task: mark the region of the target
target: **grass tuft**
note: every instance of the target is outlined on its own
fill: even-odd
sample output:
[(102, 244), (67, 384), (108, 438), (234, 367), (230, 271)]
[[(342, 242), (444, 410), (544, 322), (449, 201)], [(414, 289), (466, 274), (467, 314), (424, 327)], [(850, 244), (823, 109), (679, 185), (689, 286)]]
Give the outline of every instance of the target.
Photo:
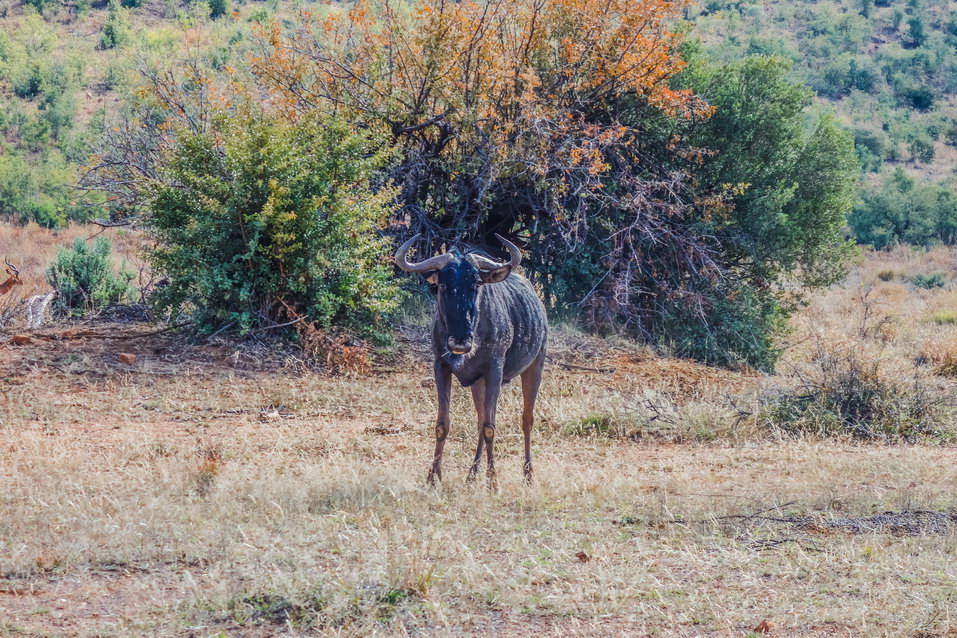
[(897, 277), (897, 273), (891, 269), (885, 269), (877, 272), (877, 277), (880, 281), (887, 282), (893, 281)]
[(880, 356), (869, 353), (859, 344), (841, 348), (819, 342), (817, 353), (807, 365), (794, 371), (792, 387), (770, 393), (763, 400), (760, 417), (770, 428), (789, 434), (828, 436), (848, 436), (856, 439), (889, 441), (948, 440), (954, 436), (954, 426), (950, 414), (932, 392), (926, 379), (917, 372), (909, 377), (889, 373)]
[(941, 310), (933, 313), (930, 316), (930, 320), (937, 325), (953, 325), (957, 324), (957, 312), (945, 310)]

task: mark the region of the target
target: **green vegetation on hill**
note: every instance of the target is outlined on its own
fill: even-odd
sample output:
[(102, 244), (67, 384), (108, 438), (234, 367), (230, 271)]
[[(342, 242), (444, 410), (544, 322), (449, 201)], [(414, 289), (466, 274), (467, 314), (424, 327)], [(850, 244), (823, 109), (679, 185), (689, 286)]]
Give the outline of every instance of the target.
[(36, 13), (22, 17), (15, 29), (0, 30), (0, 80), (4, 89), (0, 92), (0, 214), (21, 221), (33, 220), (48, 226), (61, 225), (68, 217), (78, 218), (85, 214), (76, 204), (70, 185), (75, 182), (75, 165), (85, 160), (90, 134), (103, 118), (91, 117), (86, 126), (78, 126), (75, 121), (78, 113), (78, 93), (86, 70), (81, 56), (71, 54), (70, 49), (60, 45), (57, 28), (48, 24)]
[[(942, 232), (954, 212), (946, 202), (954, 200), (957, 153), (957, 8), (945, 0), (826, 0), (819, 2), (785, 2), (781, 0), (707, 0), (685, 11), (695, 37), (704, 40), (710, 58), (729, 62), (753, 54), (779, 56), (792, 62), (791, 78), (814, 89), (821, 107), (836, 110), (839, 122), (853, 133), (856, 151), (867, 174), (851, 227), (862, 242), (883, 246), (899, 242), (924, 244), (953, 241), (953, 234)], [(137, 60), (162, 57), (188, 44), (211, 50), (210, 63), (222, 67), (243, 62), (252, 26), (278, 16), (288, 21), (298, 8), (309, 8), (310, 3), (241, 3), (170, 0), (115, 0), (95, 7), (87, 0), (25, 0), (1, 10), (0, 25), (0, 215), (19, 220), (33, 219), (49, 227), (109, 213), (102, 200), (72, 189), (105, 119), (119, 108)], [(917, 213), (922, 221), (905, 230), (885, 223), (888, 211), (876, 210), (872, 191), (892, 192), (898, 167), (914, 180), (917, 190), (943, 202), (939, 218), (928, 220), (926, 211)], [(912, 214), (902, 209), (892, 213), (905, 218)]]
[[(694, 23), (694, 35), (706, 41), (710, 55), (730, 61), (751, 54), (772, 54), (793, 61), (792, 77), (815, 90), (822, 108), (834, 108), (842, 124), (852, 131), (858, 156), (866, 173), (862, 187), (863, 199), (856, 205), (852, 226), (860, 241), (884, 246), (899, 242), (926, 244), (935, 241), (954, 242), (949, 219), (954, 216), (955, 164), (957, 157), (957, 6), (946, 0), (824, 0), (817, 2), (790, 2), (782, 0), (707, 0), (686, 14)], [(889, 197), (874, 197), (875, 190), (886, 195), (899, 185), (898, 168), (911, 178), (922, 197), (950, 203), (917, 213), (922, 221), (914, 224), (888, 224), (887, 216), (911, 217), (904, 200), (895, 211), (883, 210)]]
[[(30, 0), (0, 9), (0, 216), (20, 222), (33, 221), (52, 228), (70, 221), (102, 217), (120, 211), (101, 194), (75, 188), (107, 124), (125, 109), (138, 82), (137, 68), (152, 61), (170, 59), (172, 53), (188, 46), (216, 50), (209, 63), (223, 66), (238, 59), (231, 51), (248, 34), (249, 21), (217, 20), (231, 9), (225, 0), (210, 3), (198, 2), (115, 0), (94, 9), (89, 1)], [(271, 16), (271, 9), (261, 8), (258, 12)]]

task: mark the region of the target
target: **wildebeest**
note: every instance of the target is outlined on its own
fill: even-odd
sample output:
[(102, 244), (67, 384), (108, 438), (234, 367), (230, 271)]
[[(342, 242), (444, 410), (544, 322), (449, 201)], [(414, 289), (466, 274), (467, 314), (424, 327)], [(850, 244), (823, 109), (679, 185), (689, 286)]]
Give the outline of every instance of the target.
[(515, 245), (496, 234), (511, 255), (510, 263), (500, 263), (473, 249), (461, 251), (457, 248), (417, 263), (407, 261), (407, 253), (421, 235), (416, 235), (402, 245), (395, 254), (395, 264), (406, 272), (428, 273), (428, 281), (437, 286), (437, 305), (432, 324), (432, 342), (438, 409), (435, 432), (436, 441), (433, 462), (428, 475), (429, 484), (441, 476), (441, 463), (444, 445), (450, 429), (449, 409), (453, 374), (464, 387), (470, 387), (478, 421), (478, 441), (474, 459), (468, 476), (471, 481), (479, 469), (483, 447), (487, 455), (489, 480), (495, 480), (493, 446), (495, 433), (497, 400), (503, 384), (520, 375), (524, 402), (522, 425), (525, 449), (524, 472), (526, 480), (531, 480), (532, 470), (530, 442), (535, 401), (540, 387), (546, 354), (547, 322), (545, 309), (528, 280), (514, 271), (521, 261), (521, 253)]

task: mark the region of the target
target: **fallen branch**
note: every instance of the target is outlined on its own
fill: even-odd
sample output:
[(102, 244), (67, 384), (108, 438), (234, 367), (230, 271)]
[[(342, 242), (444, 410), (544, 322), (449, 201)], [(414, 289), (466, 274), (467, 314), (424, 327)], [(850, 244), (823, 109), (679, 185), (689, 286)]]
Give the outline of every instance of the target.
[(87, 240), (93, 239), (101, 234), (106, 230), (112, 228), (131, 226), (133, 222), (129, 220), (121, 221), (104, 220), (94, 219), (89, 223), (100, 227), (100, 230), (87, 237)]
[(250, 335), (271, 330), (290, 326), (298, 323), (304, 320), (305, 316), (300, 316), (295, 319), (291, 321), (262, 328), (257, 329), (250, 332)]
[(116, 339), (133, 339), (161, 334), (172, 331), (189, 326), (192, 323), (185, 323), (183, 324), (177, 324), (153, 331), (146, 332), (127, 335), (105, 335), (105, 338)]
[(165, 327), (157, 330), (132, 334), (111, 334), (93, 330), (71, 331), (67, 331), (57, 334), (33, 334), (32, 337), (48, 341), (69, 341), (84, 338), (92, 338), (120, 340), (141, 338), (161, 334), (182, 328), (191, 324), (185, 323)]
[(118, 220), (120, 221), (98, 219), (94, 219), (89, 223), (105, 228), (109, 228), (129, 226), (133, 223), (131, 220)]
[(595, 372), (605, 374), (610, 374), (615, 372), (617, 368), (598, 368), (583, 366), (562, 362), (552, 361), (561, 367), (566, 369), (575, 370)]

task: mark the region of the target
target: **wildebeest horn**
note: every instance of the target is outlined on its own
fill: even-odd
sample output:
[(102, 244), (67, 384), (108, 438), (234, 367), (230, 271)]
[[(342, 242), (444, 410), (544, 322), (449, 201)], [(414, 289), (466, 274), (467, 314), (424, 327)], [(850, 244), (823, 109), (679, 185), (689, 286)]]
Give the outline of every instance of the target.
[(6, 265), (10, 270), (10, 274), (17, 275), (19, 275), (20, 272), (18, 268), (16, 267), (11, 263), (9, 261), (7, 257), (5, 257), (4, 261)]
[(507, 249), (510, 254), (511, 258), (508, 264), (498, 262), (478, 254), (469, 254), (468, 259), (480, 270), (493, 270), (510, 265), (514, 271), (521, 262), (522, 258), (521, 253), (518, 247), (497, 233), (494, 235)]
[(402, 270), (406, 272), (426, 272), (439, 270), (446, 266), (451, 260), (453, 256), (446, 253), (429, 258), (414, 264), (409, 262), (406, 256), (409, 250), (412, 246), (420, 237), (421, 233), (414, 236), (403, 244), (396, 252), (394, 256), (394, 260), (397, 266)]

